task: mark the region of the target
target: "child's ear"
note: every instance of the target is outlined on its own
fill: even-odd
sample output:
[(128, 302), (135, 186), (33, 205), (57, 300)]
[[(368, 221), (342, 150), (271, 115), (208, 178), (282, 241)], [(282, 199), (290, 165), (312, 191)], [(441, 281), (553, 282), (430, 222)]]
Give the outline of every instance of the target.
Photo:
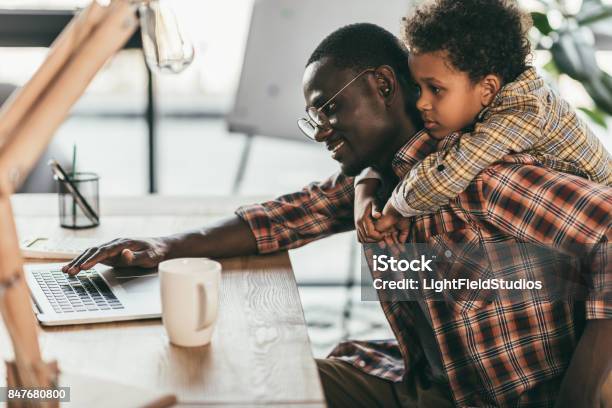
[(502, 82), (501, 78), (497, 75), (493, 74), (488, 74), (480, 81), (481, 95), (481, 103), (484, 107), (489, 105), (502, 87)]

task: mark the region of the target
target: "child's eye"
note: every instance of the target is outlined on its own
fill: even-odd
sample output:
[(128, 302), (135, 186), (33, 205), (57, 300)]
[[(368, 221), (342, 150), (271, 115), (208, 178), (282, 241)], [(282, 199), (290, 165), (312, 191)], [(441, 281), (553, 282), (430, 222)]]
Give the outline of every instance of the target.
[(433, 94), (434, 93), (436, 95), (440, 93), (441, 91), (441, 89), (437, 87), (433, 86), (430, 87)]

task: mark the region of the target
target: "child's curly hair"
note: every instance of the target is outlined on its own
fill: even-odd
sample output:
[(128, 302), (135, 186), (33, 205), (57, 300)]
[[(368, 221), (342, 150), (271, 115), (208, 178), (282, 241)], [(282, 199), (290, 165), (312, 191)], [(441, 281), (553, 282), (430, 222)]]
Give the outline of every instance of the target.
[(527, 33), (532, 24), (530, 15), (520, 10), (515, 1), (507, 0), (433, 0), (425, 3), (417, 7), (412, 15), (404, 19), (403, 38), (410, 51), (417, 54), (438, 51), (447, 51), (450, 62), (454, 68), (467, 73), (474, 83), (490, 73), (500, 75), (504, 83), (512, 82), (525, 70), (530, 58), (531, 48)]

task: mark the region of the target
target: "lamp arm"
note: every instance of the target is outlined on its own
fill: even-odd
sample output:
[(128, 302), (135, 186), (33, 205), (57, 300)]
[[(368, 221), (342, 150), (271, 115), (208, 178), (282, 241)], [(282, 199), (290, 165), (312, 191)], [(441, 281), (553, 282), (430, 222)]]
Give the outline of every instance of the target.
[(58, 73), (75, 50), (105, 16), (109, 8), (101, 6), (97, 1), (93, 1), (90, 5), (73, 18), (51, 45), (44, 62), (26, 84), (21, 88), (15, 91), (3, 105), (0, 111), (0, 147), (6, 139), (21, 121), (48, 85)]
[(12, 282), (10, 286), (6, 288), (0, 299), (0, 310), (5, 325), (10, 336), (13, 347), (17, 368), (24, 386), (34, 387), (38, 383), (30, 368), (41, 360), (37, 336), (37, 324), (31, 307), (31, 303), (22, 270), (22, 261), (19, 255), (19, 250), (16, 231), (9, 197), (0, 197), (0, 281), (5, 285)]
[(46, 147), (54, 134), (95, 75), (108, 59), (118, 51), (129, 39), (137, 27), (136, 6), (127, 0), (114, 0), (108, 7), (105, 17), (72, 53), (61, 69), (40, 92), (40, 96), (27, 111), (28, 118), (19, 122), (0, 148), (0, 195), (10, 195), (23, 181)]
[(0, 121), (4, 134), (0, 134), (0, 285), (12, 282), (0, 298), (0, 311), (12, 341), (18, 380), (22, 386), (49, 386), (52, 381), (48, 367), (42, 363), (37, 334), (38, 327), (32, 309), (28, 290), (23, 274), (23, 262), (20, 254), (17, 233), (9, 197), (25, 178), (74, 104), (106, 61), (126, 43), (137, 27), (136, 5), (127, 0), (113, 0), (106, 9), (95, 3), (78, 16), (65, 30), (54, 44), (55, 48), (31, 80), (0, 114)]

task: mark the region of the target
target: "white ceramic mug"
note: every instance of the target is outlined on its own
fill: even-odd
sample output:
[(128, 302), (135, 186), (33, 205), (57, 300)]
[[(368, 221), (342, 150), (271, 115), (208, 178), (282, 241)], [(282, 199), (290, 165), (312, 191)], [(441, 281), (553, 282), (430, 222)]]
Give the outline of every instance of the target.
[(210, 342), (217, 317), (219, 298), (219, 289), (221, 277), (221, 264), (205, 258), (181, 258), (160, 262), (159, 268), (162, 310), (162, 320), (171, 343), (179, 346), (190, 347), (203, 346)]

